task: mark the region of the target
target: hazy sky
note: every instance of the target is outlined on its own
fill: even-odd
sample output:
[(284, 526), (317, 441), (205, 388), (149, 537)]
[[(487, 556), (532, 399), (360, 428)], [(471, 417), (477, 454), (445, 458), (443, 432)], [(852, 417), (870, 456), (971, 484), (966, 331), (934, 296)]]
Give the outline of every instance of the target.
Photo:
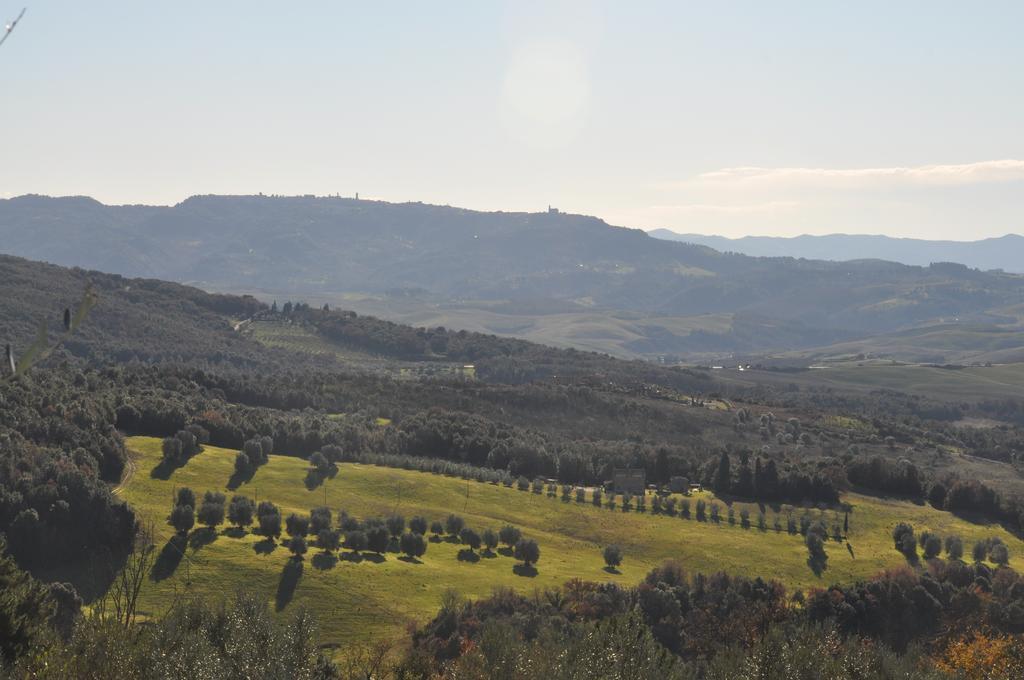
[(537, 210), (552, 205), (624, 225), (729, 235), (852, 232), (966, 239), (1024, 230), (1024, 2), (621, 2), (615, 3), (489, 2), (41, 2), (0, 0), (0, 17), (11, 18), (27, 3), (26, 15), (0, 51), (0, 197), (26, 193), (87, 194), (109, 203), (175, 203), (195, 193), (355, 194), (398, 201), (416, 200), (482, 209)]

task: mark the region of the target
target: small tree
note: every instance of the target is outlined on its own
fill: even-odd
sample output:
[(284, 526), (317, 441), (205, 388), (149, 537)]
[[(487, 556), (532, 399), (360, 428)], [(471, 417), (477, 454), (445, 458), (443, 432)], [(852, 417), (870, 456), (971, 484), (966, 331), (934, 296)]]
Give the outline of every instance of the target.
[(460, 532), (460, 539), (462, 543), (468, 545), (473, 552), (481, 546), (481, 538), (477, 532), (471, 528), (465, 527)]
[(386, 522), (386, 526), (392, 538), (399, 538), (403, 533), (406, 525), (405, 518), (399, 515), (392, 515), (387, 518)]
[(340, 510), (338, 514), (338, 525), (340, 530), (344, 533), (360, 529), (361, 525), (358, 519), (349, 515), (345, 510)]
[(499, 538), (500, 542), (510, 547), (515, 546), (521, 538), (522, 536), (520, 529), (511, 525), (506, 525), (499, 530)]
[(993, 544), (989, 552), (989, 556), (992, 562), (1001, 566), (1006, 566), (1009, 561), (1009, 553), (1008, 548), (1003, 542)]
[(340, 532), (335, 529), (328, 527), (322, 527), (317, 534), (317, 543), (321, 550), (327, 552), (331, 552), (338, 549), (341, 537)]
[(947, 558), (951, 560), (961, 560), (964, 551), (962, 539), (958, 536), (952, 535), (945, 538), (945, 549), (947, 554)]
[(241, 477), (245, 477), (251, 472), (252, 464), (248, 456), (244, 451), (240, 451), (236, 456), (234, 466), (235, 474)]
[(436, 520), (431, 523), (430, 528), (431, 533), (436, 537), (440, 537), (444, 532), (444, 525), (439, 521)]
[(361, 530), (354, 530), (346, 533), (344, 543), (344, 547), (357, 553), (367, 549), (367, 534)]
[(242, 529), (252, 524), (255, 510), (252, 500), (247, 497), (240, 495), (235, 495), (231, 500), (227, 512), (228, 520), (233, 524)]
[(414, 532), (410, 532), (402, 535), (400, 539), (400, 548), (403, 553), (412, 558), (417, 558), (425, 554), (427, 547), (427, 543), (422, 534)]
[(925, 558), (931, 559), (936, 557), (941, 553), (942, 547), (942, 541), (937, 535), (931, 534), (926, 539), (923, 548)]
[(710, 515), (711, 521), (716, 523), (720, 522), (720, 509), (718, 504), (713, 502), (710, 507)]
[(616, 545), (609, 545), (604, 548), (603, 555), (605, 563), (608, 567), (615, 568), (621, 564), (622, 560), (622, 551), (620, 547)]
[(311, 534), (318, 535), (323, 529), (332, 527), (332, 514), (329, 508), (321, 506), (314, 508), (310, 512), (309, 530)]
[(273, 454), (274, 442), (272, 437), (265, 435), (259, 438), (259, 442), (262, 455), (261, 465), (267, 463), (269, 459), (269, 455)]
[(309, 527), (310, 521), (308, 517), (292, 513), (287, 518), (285, 524), (287, 533), (293, 537), (297, 536), (306, 537), (309, 532)]
[(706, 521), (706, 502), (702, 499), (698, 499), (696, 506), (696, 519), (699, 521)]
[(592, 493), (592, 505), (599, 507), (602, 505), (602, 491), (601, 487), (595, 487)]
[(373, 526), (366, 532), (367, 548), (371, 551), (380, 554), (386, 551), (390, 542), (390, 536), (389, 532), (385, 526)]
[(331, 462), (327, 458), (322, 452), (318, 451), (312, 454), (309, 459), (310, 465), (318, 472), (323, 475), (327, 475), (330, 471)]
[(427, 520), (421, 516), (416, 516), (409, 520), (409, 528), (411, 532), (422, 536), (426, 534), (428, 525)]
[(680, 514), (683, 519), (690, 519), (691, 514), (690, 507), (690, 500), (685, 498), (680, 501), (679, 505), (680, 509)]
[(575, 492), (575, 498), (577, 503), (585, 503), (585, 487), (576, 487)]
[(448, 534), (452, 536), (458, 536), (459, 533), (465, 525), (464, 519), (451, 513), (446, 520), (445, 527)]
[(902, 547), (906, 536), (913, 538), (914, 534), (913, 528), (909, 524), (901, 522), (894, 527), (892, 534), (895, 548), (902, 551)]
[(267, 501), (261, 501), (257, 508), (257, 520), (261, 534), (269, 538), (276, 538), (280, 536), (282, 526), (280, 510), (274, 504)]
[(528, 567), (532, 564), (538, 562), (540, 557), (540, 551), (537, 543), (534, 539), (521, 538), (516, 543), (514, 549), (514, 558), (521, 561)]
[(983, 541), (977, 541), (972, 548), (972, 557), (975, 562), (982, 562), (986, 559), (988, 552), (988, 545)]
[(827, 534), (822, 527), (816, 526), (812, 529), (808, 530), (805, 540), (811, 562), (820, 564), (827, 560), (827, 555), (824, 546), (824, 538)]
[(195, 493), (189, 487), (181, 487), (177, 492), (174, 503), (175, 506), (179, 506), (186, 505), (195, 508), (197, 505), (197, 501)]
[(492, 528), (487, 528), (482, 533), (482, 542), (488, 552), (493, 552), (499, 542), (499, 538), (496, 532)]
[(162, 460), (166, 465), (175, 466), (179, 465), (182, 460), (182, 444), (180, 440), (174, 437), (165, 437), (162, 442)]
[(197, 514), (198, 521), (212, 530), (216, 530), (216, 527), (223, 523), (225, 518), (225, 505), (226, 499), (223, 493), (206, 491), (202, 503)]
[(170, 525), (174, 527), (178, 533), (183, 535), (188, 533), (194, 525), (195, 521), (195, 515), (192, 506), (188, 505), (176, 505), (172, 510), (170, 514), (169, 521)]
[(308, 548), (306, 539), (302, 536), (296, 535), (291, 538), (288, 543), (288, 547), (296, 559), (301, 559), (303, 555), (307, 552)]

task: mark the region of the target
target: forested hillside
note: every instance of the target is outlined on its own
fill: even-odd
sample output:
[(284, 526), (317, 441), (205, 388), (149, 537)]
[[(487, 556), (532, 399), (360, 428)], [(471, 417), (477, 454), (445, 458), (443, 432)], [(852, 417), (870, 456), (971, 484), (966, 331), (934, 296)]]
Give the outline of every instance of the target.
[(172, 207), (106, 206), (90, 199), (27, 196), (0, 201), (0, 233), (7, 252), (60, 263), (193, 283), (208, 289), (253, 291), (260, 289), (293, 296), (396, 291), (449, 302), (476, 300), (559, 303), (566, 310), (626, 310), (679, 317), (726, 313), (735, 319), (726, 329), (697, 326), (684, 334), (668, 330), (671, 324), (653, 322), (630, 351), (647, 353), (808, 348), (952, 318), (959, 322), (1019, 327), (1019, 315), (1004, 310), (1024, 302), (1024, 280), (1019, 276), (975, 271), (952, 263), (915, 267), (880, 261), (829, 262), (788, 258), (756, 258), (652, 238), (641, 231), (614, 227), (592, 217), (555, 213), (485, 213), (417, 203), (398, 204), (337, 198), (241, 196), (196, 196)]
[[(62, 313), (91, 289), (98, 301), (79, 328), (45, 361), (13, 376), (6, 366), (0, 386), (0, 532), (5, 535), (0, 577), (27, 584), (19, 568), (51, 586), (17, 586), (28, 602), (41, 597), (47, 611), (73, 627), (80, 598), (102, 608), (138, 561), (147, 523), (112, 490), (140, 474), (159, 482), (196, 469), (190, 462), (210, 446), (235, 456), (227, 487), (230, 491), (258, 478), (270, 454), (308, 460), (287, 469), (307, 471), (296, 492), (317, 493), (342, 463), (420, 470), (532, 491), (583, 488), (600, 489), (618, 467), (643, 468), (647, 482), (664, 487), (675, 477), (694, 481), (726, 501), (769, 507), (822, 506), (838, 517), (848, 493), (863, 492), (922, 503), (980, 524), (996, 522), (1016, 533), (1024, 527), (1024, 433), (1008, 424), (982, 429), (959, 424), (982, 406), (886, 391), (843, 393), (811, 386), (721, 383), (712, 371), (671, 368), (450, 329), (419, 329), (294, 301), (271, 307), (250, 298), (208, 294), (187, 286), (63, 268), (6, 257), (0, 258), (3, 334), (16, 358), (25, 351), (41, 321), (51, 321), (51, 343), (60, 335)], [(444, 645), (460, 645), (478, 635), (459, 615), (416, 638), (410, 664), (470, 663)], [(267, 346), (244, 329), (256, 322), (291, 328), (344, 351), (324, 354)], [(216, 495), (205, 510), (188, 505), (171, 513), (178, 535), (161, 552), (160, 570), (183, 561), (182, 529), (195, 511), (216, 522)], [(159, 464), (140, 467), (125, 446), (125, 434), (151, 437)], [(403, 373), (398, 367), (475, 363), (478, 375)], [(651, 619), (643, 624), (672, 653), (678, 622)], [(623, 591), (622, 597), (656, 598), (672, 609), (667, 593), (656, 583), (655, 591)], [(986, 618), (1002, 629), (1016, 630), (1016, 613)], [(1019, 599), (1001, 579), (998, 598), (1009, 608)], [(80, 635), (107, 636), (115, 633), (83, 622)], [(806, 550), (821, 556), (809, 528)], [(161, 626), (187, 615), (175, 608)], [(159, 645), (157, 638), (136, 638), (132, 644)], [(644, 610), (654, 616), (661, 605), (649, 601)], [(946, 607), (955, 593), (951, 589), (936, 606)], [(821, 599), (821, 620), (834, 620)], [(243, 603), (259, 621), (268, 615)], [(971, 577), (996, 578), (978, 567)], [(1001, 544), (985, 544), (997, 560)], [(299, 557), (306, 543), (290, 542)], [(18, 659), (21, 646), (2, 653)], [(640, 500), (619, 496), (631, 508)]]

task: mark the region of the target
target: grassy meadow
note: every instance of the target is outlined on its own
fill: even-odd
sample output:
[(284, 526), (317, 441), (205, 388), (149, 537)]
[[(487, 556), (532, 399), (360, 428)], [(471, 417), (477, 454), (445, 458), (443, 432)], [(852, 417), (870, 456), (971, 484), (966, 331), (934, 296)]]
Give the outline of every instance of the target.
[[(209, 489), (277, 503), (284, 516), (322, 505), (360, 517), (397, 514), (443, 520), (450, 513), (460, 514), (476, 530), (511, 523), (539, 542), (541, 553), (535, 576), (520, 576), (513, 572), (514, 558), (501, 554), (471, 562), (457, 559), (462, 545), (432, 541), (418, 564), (404, 561), (395, 553), (359, 560), (343, 549), (341, 559), (329, 558), (311, 545), (296, 579), (296, 570), (285, 568), (291, 557), (287, 549), (250, 533), (239, 537), (223, 526), (214, 540), (202, 546), (193, 541), (183, 556), (169, 547), (142, 592), (140, 610), (145, 614), (160, 614), (178, 596), (188, 593), (211, 597), (229, 595), (241, 587), (264, 595), (274, 608), (285, 613), (303, 605), (320, 620), (323, 642), (342, 648), (376, 639), (398, 639), (408, 624), (434, 615), (446, 589), (453, 588), (468, 597), (484, 596), (501, 584), (527, 593), (576, 578), (636, 584), (653, 566), (674, 557), (692, 571), (724, 571), (777, 578), (793, 589), (851, 581), (906, 562), (893, 548), (889, 533), (897, 521), (911, 522), (917, 530), (960, 534), (967, 546), (984, 536), (999, 535), (1010, 548), (1012, 562), (1024, 559), (1024, 543), (998, 527), (973, 524), (927, 506), (852, 494), (842, 499), (851, 508), (848, 545), (829, 540), (827, 569), (818, 576), (809, 568), (803, 537), (773, 530), (776, 509), (766, 508), (768, 531), (756, 529), (758, 506), (750, 504), (752, 528), (741, 528), (737, 502), (735, 526), (729, 525), (723, 503), (721, 524), (663, 515), (647, 513), (595, 507), (579, 503), (498, 486), (425, 473), (358, 464), (342, 464), (337, 475), (312, 491), (305, 488), (306, 460), (273, 455), (251, 480), (232, 492), (226, 488), (237, 452), (210, 446), (164, 479), (152, 474), (160, 460), (160, 439), (134, 436), (127, 441), (132, 457), (131, 471), (118, 491), (154, 529), (158, 554), (166, 548), (174, 530), (165, 523), (176, 487), (189, 486), (200, 496)], [(606, 572), (600, 551), (611, 542), (624, 547), (625, 560), (617, 573)], [(790, 507), (777, 507), (783, 527)], [(714, 498), (706, 492), (691, 499), (691, 517), (698, 497)], [(830, 527), (836, 511), (824, 510)], [(798, 519), (804, 510), (791, 510)]]

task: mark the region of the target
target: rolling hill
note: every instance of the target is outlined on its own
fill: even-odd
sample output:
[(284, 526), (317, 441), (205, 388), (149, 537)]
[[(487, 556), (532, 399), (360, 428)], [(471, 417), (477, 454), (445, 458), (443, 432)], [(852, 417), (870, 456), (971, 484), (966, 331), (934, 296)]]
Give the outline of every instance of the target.
[[(172, 207), (106, 206), (91, 199), (24, 196), (0, 202), (0, 238), (7, 252), (67, 265), (107, 269), (125, 275), (155, 277), (191, 283), (210, 290), (342, 301), (355, 292), (450, 311), (458, 324), (570, 346), (582, 346), (627, 356), (794, 350), (868, 338), (920, 326), (951, 322), (1021, 335), (1020, 315), (1006, 312), (1024, 304), (1024, 276), (978, 271), (950, 263), (919, 267), (871, 259), (840, 263), (784, 257), (760, 258), (724, 253), (703, 246), (662, 241), (641, 231), (611, 226), (596, 218), (558, 213), (487, 213), (416, 203), (399, 204), (328, 197), (196, 196)], [(626, 329), (613, 318), (625, 312), (636, 315)], [(532, 334), (534, 324), (557, 328), (556, 332)], [(381, 304), (376, 314), (388, 316), (393, 305)], [(576, 324), (586, 314), (597, 315), (597, 322)], [(543, 319), (553, 314), (576, 315), (568, 319)], [(566, 327), (584, 328), (579, 333), (560, 330)], [(414, 321), (396, 311), (394, 319)]]
[[(777, 517), (784, 528), (790, 512), (798, 519), (806, 510), (787, 506), (765, 507), (767, 529), (757, 529), (757, 504), (733, 503), (738, 519), (730, 525), (723, 507), (721, 523), (592, 506), (589, 491), (584, 504), (474, 481), (370, 465), (346, 464), (322, 489), (308, 490), (303, 482), (308, 462), (288, 456), (275, 456), (246, 484), (235, 490), (226, 488), (237, 452), (210, 446), (164, 480), (149, 473), (160, 461), (160, 439), (138, 437), (128, 440), (135, 471), (117, 491), (154, 529), (164, 561), (142, 590), (141, 608), (145, 614), (158, 613), (183, 592), (214, 597), (244, 587), (266, 599), (280, 612), (306, 606), (318, 617), (326, 643), (350, 652), (354, 644), (398, 638), (407, 625), (433, 615), (446, 588), (457, 588), (464, 596), (483, 597), (500, 585), (528, 593), (577, 578), (626, 584), (638, 582), (647, 571), (668, 559), (677, 559), (691, 571), (770, 574), (790, 588), (801, 589), (864, 578), (907, 562), (892, 546), (891, 528), (901, 521), (945, 535), (955, 532), (968, 542), (995, 535), (1006, 541), (1015, 556), (1024, 552), (1024, 543), (999, 527), (973, 524), (925, 505), (850, 494), (842, 499), (851, 508), (848, 544), (829, 540), (827, 568), (818, 576), (809, 566), (802, 536), (773, 528)], [(403, 561), (394, 551), (361, 559), (348, 550), (329, 558), (312, 545), (298, 574), (289, 570), (289, 552), (284, 546), (248, 532), (240, 536), (222, 527), (210, 541), (202, 529), (194, 530), (184, 554), (175, 552), (172, 528), (165, 523), (173, 490), (184, 485), (201, 494), (208, 490), (269, 500), (280, 507), (284, 516), (325, 504), (335, 512), (342, 509), (359, 518), (398, 514), (440, 520), (455, 512), (478, 530), (512, 524), (538, 541), (542, 554), (535, 573), (525, 577), (513, 572), (514, 558), (501, 554), (460, 561), (458, 542), (431, 542), (425, 555), (415, 562)], [(619, 571), (605, 571), (601, 548), (614, 542), (624, 547), (626, 558)], [(738, 517), (742, 507), (751, 511), (753, 527), (742, 528)], [(825, 510), (826, 520), (842, 519), (841, 508)], [(714, 501), (712, 494), (703, 492), (691, 500)]]
[(927, 266), (934, 262), (954, 262), (982, 270), (1004, 270), (1009, 272), (1024, 273), (1024, 236), (1016, 234), (973, 241), (950, 241), (888, 237), (883, 235), (852, 235), (848, 234), (804, 235), (792, 237), (747, 236), (739, 238), (676, 232), (666, 229), (655, 229), (648, 232), (651, 236), (661, 239), (702, 245), (724, 252), (732, 252), (761, 257), (788, 257), (840, 261), (863, 259), (882, 259), (918, 266)]

